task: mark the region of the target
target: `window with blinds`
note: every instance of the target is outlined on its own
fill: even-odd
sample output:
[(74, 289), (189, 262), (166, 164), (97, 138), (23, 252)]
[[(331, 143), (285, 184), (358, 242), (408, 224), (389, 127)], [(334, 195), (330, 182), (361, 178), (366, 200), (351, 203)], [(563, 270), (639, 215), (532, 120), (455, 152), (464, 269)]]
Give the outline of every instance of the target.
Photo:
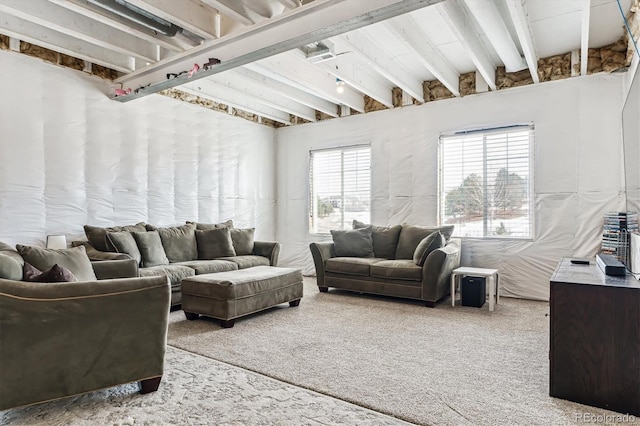
[(370, 222), (371, 189), (371, 152), (369, 144), (333, 149), (310, 151), (309, 177), (310, 181), (309, 218), (309, 229), (311, 233), (328, 233), (332, 229), (351, 229), (353, 219), (368, 223)]
[(439, 190), (439, 218), (441, 224), (454, 224), (454, 236), (463, 237), (532, 239), (534, 235), (533, 226), (533, 125), (525, 125), (445, 135), (441, 135), (439, 147), (440, 163)]

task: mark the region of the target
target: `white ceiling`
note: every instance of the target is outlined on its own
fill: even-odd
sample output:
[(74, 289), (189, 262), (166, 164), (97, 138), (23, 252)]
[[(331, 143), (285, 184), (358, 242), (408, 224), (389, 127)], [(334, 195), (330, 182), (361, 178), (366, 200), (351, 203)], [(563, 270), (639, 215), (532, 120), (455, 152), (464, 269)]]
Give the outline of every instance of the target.
[[(536, 80), (537, 59), (575, 51), (583, 45), (594, 48), (616, 42), (624, 33), (624, 23), (616, 0), (243, 0), (126, 0), (127, 3), (165, 20), (182, 29), (176, 36), (162, 35), (113, 12), (114, 8), (125, 8), (124, 0), (0, 0), (0, 33), (117, 70), (122, 74), (117, 81), (125, 88), (148, 87), (116, 100), (127, 101), (173, 87), (286, 124), (291, 124), (290, 114), (312, 121), (316, 120), (316, 110), (337, 117), (339, 104), (358, 111), (364, 111), (364, 94), (392, 108), (391, 88), (397, 87), (422, 102), (422, 82), (438, 79), (457, 96), (459, 74), (476, 71), (495, 87), (495, 67), (506, 65), (509, 72), (528, 68)], [(335, 57), (313, 64), (298, 47), (318, 41), (331, 46)], [(166, 80), (166, 74), (189, 70), (196, 63), (202, 66), (210, 58), (218, 58), (222, 62), (207, 71), (201, 69), (190, 78), (185, 75), (173, 80)], [(623, 11), (627, 14), (633, 0), (619, 0)], [(337, 93), (336, 77), (346, 82), (343, 93)]]

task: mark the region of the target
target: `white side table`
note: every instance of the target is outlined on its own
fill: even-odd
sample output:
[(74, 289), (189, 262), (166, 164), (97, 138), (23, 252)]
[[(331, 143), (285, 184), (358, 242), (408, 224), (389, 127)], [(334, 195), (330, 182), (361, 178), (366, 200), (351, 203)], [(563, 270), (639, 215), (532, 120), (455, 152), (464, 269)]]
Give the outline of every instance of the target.
[(497, 269), (491, 269), (468, 267), (459, 267), (452, 271), (451, 276), (451, 300), (452, 306), (455, 306), (455, 296), (456, 288), (459, 287), (462, 277), (466, 276), (487, 277), (489, 286), (489, 310), (494, 312), (494, 299), (497, 305), (499, 301), (499, 275)]

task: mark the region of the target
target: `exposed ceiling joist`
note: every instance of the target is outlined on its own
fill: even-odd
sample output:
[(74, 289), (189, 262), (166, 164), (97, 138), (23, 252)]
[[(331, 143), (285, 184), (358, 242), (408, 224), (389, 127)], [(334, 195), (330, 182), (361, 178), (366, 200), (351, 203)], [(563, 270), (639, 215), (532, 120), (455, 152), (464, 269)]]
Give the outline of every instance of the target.
[(150, 85), (136, 93), (116, 98), (118, 101), (125, 102), (189, 82), (186, 77), (167, 80), (166, 73), (179, 73), (192, 68), (194, 63), (203, 64), (213, 57), (221, 60), (221, 63), (194, 75), (192, 79), (198, 79), (253, 62), (317, 41), (434, 4), (443, 0), (372, 0), (355, 2), (340, 0), (316, 0), (308, 4), (297, 8), (278, 16), (247, 28), (239, 33), (214, 40), (205, 41), (202, 45), (189, 51), (164, 60), (138, 71), (133, 72), (116, 80), (134, 89)]
[(581, 45), (580, 68), (580, 73), (582, 76), (587, 75), (589, 40), (590, 21), (591, 1), (589, 0), (582, 0), (582, 11), (581, 34)]
[(85, 20), (79, 15), (67, 9), (58, 6), (45, 0), (28, 1), (20, 0), (3, 0), (0, 4), (0, 11), (11, 14), (20, 18), (51, 29), (122, 54), (136, 57), (148, 62), (155, 62), (159, 59), (156, 46), (131, 35), (115, 29), (99, 22)]
[(256, 22), (244, 8), (242, 4), (236, 0), (201, 0), (206, 4), (217, 10), (223, 14), (228, 16), (244, 25), (251, 25)]
[(462, 45), (479, 72), (492, 90), (496, 90), (495, 75), (495, 68), (493, 63), (474, 30), (473, 23), (470, 15), (463, 3), (451, 2), (441, 2), (437, 7), (441, 15), (458, 40)]
[(408, 45), (410, 49), (416, 53), (418, 58), (422, 63), (450, 92), (456, 96), (460, 96), (459, 87), (459, 74), (456, 70), (430, 41), (416, 22), (414, 18), (408, 15), (404, 15), (387, 21), (388, 28)]
[(155, 44), (165, 49), (175, 52), (182, 52), (188, 47), (193, 46), (182, 46), (174, 39), (155, 33), (151, 30), (124, 18), (108, 12), (104, 9), (89, 3), (85, 0), (48, 0), (51, 2), (84, 16), (139, 38)]
[(58, 52), (68, 55), (123, 72), (132, 72), (134, 64), (133, 59), (124, 55), (99, 47), (85, 41), (50, 29), (6, 13), (0, 15), (0, 32), (11, 37)]
[(127, 0), (128, 3), (145, 10), (153, 14), (193, 33), (205, 39), (216, 38), (217, 30), (216, 11), (210, 7), (196, 0)]
[(234, 71), (261, 84), (265, 87), (290, 99), (334, 117), (338, 117), (336, 104), (310, 93), (307, 88), (302, 88), (297, 84), (294, 86), (292, 82), (284, 77), (257, 64), (250, 64), (243, 67), (237, 68)]
[(506, 3), (513, 22), (529, 69), (534, 83), (539, 83), (538, 68), (537, 62), (538, 58), (533, 40), (530, 22), (522, 0), (509, 0)]
[(495, 3), (490, 1), (465, 0), (466, 5), (493, 46), (505, 66), (507, 72), (515, 72), (527, 68), (526, 62), (521, 55)]

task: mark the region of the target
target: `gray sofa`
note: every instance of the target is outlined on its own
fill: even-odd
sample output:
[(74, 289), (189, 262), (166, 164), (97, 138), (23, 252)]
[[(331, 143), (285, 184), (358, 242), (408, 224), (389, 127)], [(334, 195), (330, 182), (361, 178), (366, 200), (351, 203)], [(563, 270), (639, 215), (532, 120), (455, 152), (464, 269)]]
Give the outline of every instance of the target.
[[(139, 266), (139, 276), (158, 276), (165, 275), (169, 278), (171, 286), (171, 308), (179, 308), (182, 299), (181, 282), (184, 278), (205, 274), (230, 271), (258, 266), (277, 266), (280, 247), (279, 242), (253, 241), (253, 228), (247, 229), (234, 228), (233, 222), (229, 220), (222, 223), (212, 224), (188, 222), (184, 225), (162, 228), (143, 223), (132, 225), (105, 228), (85, 225), (85, 231), (88, 241), (74, 241), (73, 245), (84, 245), (91, 261), (135, 258)], [(163, 253), (141, 252), (143, 247), (148, 246), (147, 242), (142, 240), (154, 232), (158, 232), (159, 242), (154, 249)], [(145, 261), (150, 256), (157, 258), (155, 263)]]
[(460, 265), (461, 240), (450, 237), (454, 226), (432, 227), (424, 227), (405, 224), (388, 227), (371, 226), (354, 221), (354, 231), (332, 231), (334, 242), (316, 242), (309, 244), (315, 266), (318, 287), (321, 292), (326, 292), (330, 287), (352, 291), (421, 300), (427, 306), (432, 307), (450, 293), (450, 272)]
[[(89, 263), (97, 279), (74, 282), (21, 282), (24, 261), (21, 255), (5, 244), (0, 244), (0, 410), (47, 401), (132, 382), (140, 382), (141, 394), (158, 389), (163, 372), (169, 309), (170, 291), (166, 277), (137, 277), (137, 265), (132, 259)], [(62, 254), (59, 263), (66, 264)], [(72, 261), (68, 268), (75, 268)], [(75, 271), (76, 276), (83, 273)]]

